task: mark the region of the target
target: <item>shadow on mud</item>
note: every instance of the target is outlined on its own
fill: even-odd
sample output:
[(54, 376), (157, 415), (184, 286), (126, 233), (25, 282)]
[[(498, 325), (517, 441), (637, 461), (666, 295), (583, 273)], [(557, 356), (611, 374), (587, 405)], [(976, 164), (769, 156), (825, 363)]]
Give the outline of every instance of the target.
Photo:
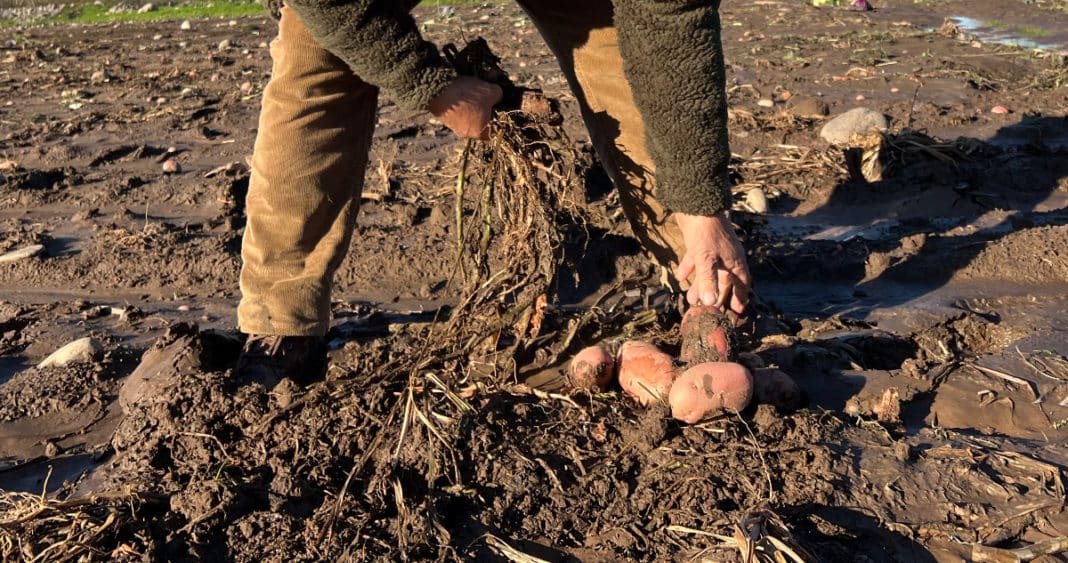
[(919, 563), (933, 563), (937, 560), (927, 549), (902, 534), (890, 530), (876, 518), (850, 508), (815, 505), (804, 505), (790, 508), (787, 512), (792, 518), (794, 530), (821, 561), (869, 561), (874, 563), (908, 561)]
[[(870, 183), (858, 174), (838, 184), (824, 205), (797, 219), (824, 232), (807, 238), (775, 259), (775, 264), (754, 263), (757, 280), (790, 277), (791, 282), (838, 283), (854, 286), (853, 298), (827, 303), (822, 312), (831, 315), (855, 308), (893, 307), (921, 297), (943, 286), (965, 269), (975, 268), (974, 260), (995, 243), (1011, 234), (1036, 227), (1068, 225), (1063, 202), (1053, 201), (1068, 179), (1068, 117), (1028, 116), (984, 141), (964, 138), (942, 144), (952, 156), (938, 155), (933, 151), (915, 151), (908, 161), (896, 162), (893, 173)], [(983, 264), (982, 276), (1005, 280), (1032, 281), (1019, 274), (1011, 256), (1006, 255), (1002, 264)]]

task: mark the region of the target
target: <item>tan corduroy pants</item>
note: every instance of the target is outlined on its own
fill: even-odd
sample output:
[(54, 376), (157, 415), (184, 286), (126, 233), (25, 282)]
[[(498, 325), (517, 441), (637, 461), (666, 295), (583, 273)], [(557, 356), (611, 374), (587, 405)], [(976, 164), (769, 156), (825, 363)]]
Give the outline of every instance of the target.
[[(283, 8), (277, 37), (271, 44), (273, 73), (264, 93), (246, 208), (248, 219), (242, 247), (241, 300), (238, 310), (240, 328), (248, 334), (324, 335), (329, 327), (332, 278), (349, 247), (375, 123), (378, 89), (356, 77), (345, 63), (319, 46), (292, 9)], [(653, 164), (645, 148), (643, 124), (624, 74), (612, 17), (611, 0), (525, 0), (521, 2), (557, 58), (579, 102), (596, 151), (618, 190), (623, 207), (641, 243), (660, 265), (674, 269), (682, 255), (682, 237), (673, 219), (654, 200)]]

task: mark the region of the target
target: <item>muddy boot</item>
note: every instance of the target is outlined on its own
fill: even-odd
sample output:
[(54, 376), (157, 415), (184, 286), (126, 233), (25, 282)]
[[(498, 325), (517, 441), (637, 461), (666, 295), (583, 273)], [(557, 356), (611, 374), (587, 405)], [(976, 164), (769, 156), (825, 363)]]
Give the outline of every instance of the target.
[(322, 380), (325, 376), (327, 363), (326, 344), (321, 338), (313, 336), (250, 335), (244, 346), (233, 373), (241, 382), (258, 382), (271, 389), (282, 380), (287, 378), (299, 385), (306, 385)]

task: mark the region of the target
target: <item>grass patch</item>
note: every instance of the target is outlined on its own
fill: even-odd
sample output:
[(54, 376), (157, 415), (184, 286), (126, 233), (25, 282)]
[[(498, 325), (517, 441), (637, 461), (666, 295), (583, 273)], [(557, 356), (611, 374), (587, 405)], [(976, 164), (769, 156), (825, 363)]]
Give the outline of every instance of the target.
[[(89, 2), (68, 5), (60, 12), (54, 16), (28, 21), (21, 21), (0, 19), (0, 27), (9, 27), (17, 25), (63, 24), (67, 23), (87, 24), (143, 21), (221, 18), (230, 18), (265, 15), (266, 11), (258, 0), (246, 0), (216, 1), (194, 0), (174, 5), (159, 5), (156, 10), (145, 13), (129, 12), (109, 13), (112, 4), (96, 5)], [(423, 7), (434, 7), (482, 3), (489, 4), (500, 2), (502, 0), (423, 0), (418, 4)]]
[(171, 6), (159, 6), (156, 10), (144, 13), (130, 12), (108, 13), (109, 7), (92, 4), (68, 7), (54, 17), (48, 19), (45, 23), (109, 23), (127, 21), (173, 20), (199, 18), (227, 18), (266, 14), (263, 6), (258, 2), (192, 2)]
[(0, 20), (0, 26), (10, 26), (18, 23), (43, 24), (88, 24), (142, 21), (195, 19), (202, 18), (232, 18), (236, 17), (266, 15), (265, 8), (257, 1), (195, 1), (176, 5), (160, 5), (156, 10), (144, 13), (130, 12), (109, 13), (111, 6), (88, 3), (76, 5), (68, 5), (56, 15), (27, 22), (17, 22), (10, 20)]
[(1045, 29), (1024, 25), (1010, 24), (995, 20), (984, 22), (988, 27), (1027, 37), (1046, 37), (1051, 36), (1053, 32)]
[(418, 5), (422, 7), (435, 7), (452, 5), (475, 4), (492, 4), (499, 3), (503, 0), (421, 0)]

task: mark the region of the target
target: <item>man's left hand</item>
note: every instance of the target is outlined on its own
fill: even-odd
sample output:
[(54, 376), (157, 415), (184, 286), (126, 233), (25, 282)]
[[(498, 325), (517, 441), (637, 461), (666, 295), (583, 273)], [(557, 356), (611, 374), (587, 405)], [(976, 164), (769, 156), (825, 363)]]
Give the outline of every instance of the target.
[(676, 275), (679, 280), (688, 280), (692, 277), (687, 299), (691, 305), (703, 304), (717, 306), (722, 310), (728, 308), (741, 316), (748, 304), (751, 283), (744, 250), (727, 215), (723, 212), (713, 216), (703, 216), (676, 214), (676, 219), (682, 233), (686, 248), (686, 254), (681, 260)]

